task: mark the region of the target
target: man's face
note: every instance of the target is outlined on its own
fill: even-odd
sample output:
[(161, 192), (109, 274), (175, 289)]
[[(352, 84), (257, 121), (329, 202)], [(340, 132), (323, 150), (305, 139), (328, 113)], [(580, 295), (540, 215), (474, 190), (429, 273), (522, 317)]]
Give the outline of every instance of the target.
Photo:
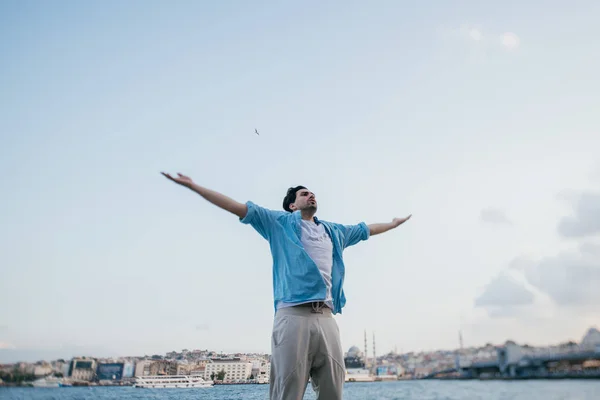
[(304, 210), (308, 210), (312, 209), (316, 211), (317, 207), (317, 202), (314, 193), (313, 193), (307, 189), (299, 189), (296, 193), (296, 198), (295, 202), (290, 205), (290, 209), (293, 211), (300, 210), (300, 211)]

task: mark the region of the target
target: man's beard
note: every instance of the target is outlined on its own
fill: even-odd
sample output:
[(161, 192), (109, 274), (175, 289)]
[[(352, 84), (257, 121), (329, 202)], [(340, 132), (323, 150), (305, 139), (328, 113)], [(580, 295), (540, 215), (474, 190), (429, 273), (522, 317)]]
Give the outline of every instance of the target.
[(308, 211), (312, 211), (316, 212), (317, 210), (317, 205), (315, 204), (308, 204), (305, 208), (304, 206), (304, 210)]

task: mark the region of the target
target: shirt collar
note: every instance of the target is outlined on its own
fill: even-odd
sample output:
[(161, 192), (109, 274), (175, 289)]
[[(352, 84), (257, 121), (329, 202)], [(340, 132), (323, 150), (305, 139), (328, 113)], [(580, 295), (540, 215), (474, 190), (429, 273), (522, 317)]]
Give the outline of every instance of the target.
[[(292, 213), (292, 214), (297, 222), (298, 221), (302, 219), (301, 216), (301, 211), (299, 210), (297, 210)], [(315, 215), (313, 218), (315, 223), (318, 225), (322, 223), (320, 221)]]

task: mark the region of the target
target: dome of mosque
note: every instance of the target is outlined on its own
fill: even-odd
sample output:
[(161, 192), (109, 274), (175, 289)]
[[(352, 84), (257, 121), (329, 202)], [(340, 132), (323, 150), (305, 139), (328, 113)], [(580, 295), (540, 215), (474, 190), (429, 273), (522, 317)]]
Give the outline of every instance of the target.
[(357, 346), (353, 346), (348, 350), (347, 355), (349, 357), (362, 357), (362, 353), (358, 347)]

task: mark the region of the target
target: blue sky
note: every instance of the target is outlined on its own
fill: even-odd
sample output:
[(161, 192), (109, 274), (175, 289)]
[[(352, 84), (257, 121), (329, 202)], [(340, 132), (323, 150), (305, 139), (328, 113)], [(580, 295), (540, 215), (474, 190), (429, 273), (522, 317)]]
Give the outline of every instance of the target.
[(412, 213), (414, 217), (401, 228), (358, 245), (346, 251), (346, 307), (338, 319), (344, 348), (362, 344), (364, 329), (377, 337), (378, 352), (456, 348), (460, 329), (468, 346), (511, 339), (536, 345), (579, 338), (598, 321), (599, 297), (592, 288), (600, 283), (600, 217), (599, 50), (598, 3), (591, 1), (474, 2), (312, 2), (299, 4), (266, 2), (5, 2), (0, 4), (0, 188), (0, 304), (0, 361), (61, 355), (144, 355), (185, 348), (206, 348), (225, 351), (269, 351), (272, 319), (271, 260), (267, 244), (252, 228), (160, 176), (159, 171), (186, 173), (198, 183), (242, 201), (250, 200), (278, 210), (287, 187), (303, 183), (317, 194), (320, 218), (346, 223), (383, 222)]

